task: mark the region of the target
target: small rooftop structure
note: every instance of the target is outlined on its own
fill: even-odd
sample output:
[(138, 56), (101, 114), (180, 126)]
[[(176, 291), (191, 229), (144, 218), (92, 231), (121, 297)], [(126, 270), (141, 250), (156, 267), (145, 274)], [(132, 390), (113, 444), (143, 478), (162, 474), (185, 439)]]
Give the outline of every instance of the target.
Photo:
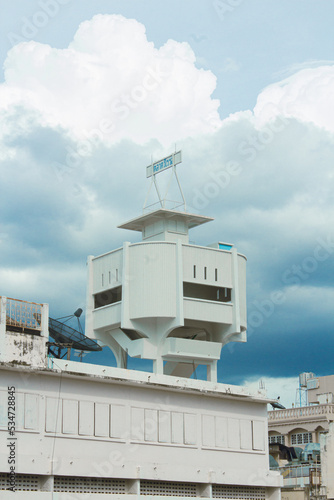
[[(124, 242), (123, 247), (99, 256), (88, 257), (88, 282), (86, 316), (86, 336), (93, 338), (110, 347), (116, 358), (118, 367), (122, 367), (127, 356), (153, 360), (153, 372), (189, 378), (199, 364), (207, 366), (207, 380), (217, 381), (217, 362), (220, 358), (222, 347), (232, 341), (246, 342), (246, 257), (238, 252), (233, 245), (220, 242), (206, 246), (189, 244), (189, 230), (213, 220), (213, 218), (177, 210), (166, 209), (158, 191), (160, 207), (120, 225), (119, 228), (142, 232), (142, 241), (138, 243)], [(151, 170), (152, 183), (156, 185), (155, 177), (161, 170)], [(176, 176), (175, 164), (166, 168), (173, 168)], [(164, 165), (164, 161), (159, 161), (156, 165)]]
[(183, 236), (184, 241), (189, 241), (188, 236), (189, 230), (205, 223), (215, 220), (210, 217), (191, 214), (186, 212), (171, 210), (161, 208), (139, 216), (117, 227), (124, 229), (142, 232), (142, 237), (143, 241), (174, 241), (177, 233), (179, 239)]

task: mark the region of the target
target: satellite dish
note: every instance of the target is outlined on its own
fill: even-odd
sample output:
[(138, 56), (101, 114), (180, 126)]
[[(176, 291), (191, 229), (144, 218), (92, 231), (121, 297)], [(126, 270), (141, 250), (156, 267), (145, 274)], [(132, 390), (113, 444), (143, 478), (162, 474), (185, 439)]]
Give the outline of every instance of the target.
[[(84, 351), (93, 352), (102, 351), (102, 347), (95, 341), (85, 336), (83, 332), (79, 318), (83, 312), (81, 308), (78, 308), (73, 315), (55, 319), (49, 317), (49, 335), (53, 338), (55, 342), (48, 342), (48, 353), (50, 353), (57, 358), (62, 358), (63, 356), (61, 352), (62, 348), (67, 350), (67, 359), (70, 359), (70, 352), (71, 348), (77, 349), (81, 351), (81, 362), (82, 360), (82, 354)], [(77, 319), (78, 330), (65, 323), (73, 318), (76, 317)], [(35, 312), (33, 316), (40, 325), (41, 322), (41, 315)], [(58, 348), (58, 352), (57, 354), (50, 348), (53, 346)]]
[[(48, 352), (57, 358), (62, 358), (62, 349), (67, 349), (67, 359), (70, 359), (70, 352), (71, 348), (77, 349), (81, 351), (81, 362), (82, 360), (82, 354), (84, 351), (95, 352), (102, 350), (102, 347), (95, 341), (85, 336), (82, 329), (79, 318), (82, 313), (82, 309), (78, 308), (73, 315), (55, 319), (49, 317), (49, 334), (55, 342), (48, 342)], [(77, 318), (78, 329), (73, 328), (66, 323), (75, 317)], [(52, 346), (58, 348), (58, 353), (56, 353), (52, 350)], [(40, 315), (36, 315), (36, 319), (40, 323), (41, 320)]]
[(283, 405), (275, 401), (275, 402), (270, 403), (272, 407), (272, 408), (277, 409), (286, 409)]
[(78, 319), (80, 317), (83, 311), (81, 308), (79, 308), (74, 312), (74, 317), (75, 315)]
[(75, 349), (83, 351), (101, 351), (102, 347), (95, 341), (85, 336), (83, 333), (56, 319), (49, 318), (49, 334), (57, 343), (70, 345)]

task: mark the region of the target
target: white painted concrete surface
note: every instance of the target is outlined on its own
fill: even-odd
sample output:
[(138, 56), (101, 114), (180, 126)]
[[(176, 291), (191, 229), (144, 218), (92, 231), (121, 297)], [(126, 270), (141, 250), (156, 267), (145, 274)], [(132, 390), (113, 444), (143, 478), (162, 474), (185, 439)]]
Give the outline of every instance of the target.
[[(240, 388), (207, 382), (184, 379), (65, 361), (54, 360), (53, 369), (32, 369), (0, 364), (1, 381), (0, 448), (0, 469), (4, 475), (8, 469), (7, 426), (6, 399), (8, 386), (16, 387), (17, 453), (17, 473), (21, 483), (25, 478), (30, 484), (36, 475), (39, 486), (34, 498), (44, 498), (39, 485), (49, 482), (50, 489), (62, 483), (67, 492), (77, 488), (75, 497), (67, 497), (59, 491), (54, 498), (101, 498), (79, 495), (80, 488), (73, 483), (84, 484), (83, 478), (99, 478), (101, 488), (107, 488), (111, 479), (117, 485), (119, 480), (125, 489), (118, 498), (134, 498), (132, 491), (142, 490), (141, 499), (148, 496), (142, 492), (149, 487), (156, 492), (163, 487), (169, 489), (173, 498), (181, 482), (186, 489), (196, 488), (189, 496), (210, 498), (219, 491), (218, 485), (230, 486), (235, 493), (241, 487), (241, 498), (269, 498), (274, 492), (274, 498), (279, 499), (280, 476), (269, 471), (267, 435), (267, 401), (259, 392), (254, 398)], [(26, 492), (17, 492), (15, 498), (29, 498)]]
[[(198, 358), (208, 367), (208, 375), (212, 381), (216, 380), (216, 358), (212, 358), (209, 343), (213, 342), (222, 346), (232, 341), (246, 341), (246, 258), (233, 247), (228, 250), (224, 249), (189, 244), (189, 230), (213, 219), (171, 210), (160, 209), (139, 217), (119, 227), (142, 232), (142, 242), (132, 244), (125, 242), (123, 247), (97, 257), (88, 257), (88, 281), (86, 319), (86, 336), (99, 340), (110, 347), (116, 358), (118, 366), (122, 367), (125, 352), (136, 357), (152, 359), (154, 373), (164, 373), (164, 361), (169, 361), (165, 344), (169, 337), (180, 337), (194, 342), (192, 359), (181, 348), (174, 352), (174, 363), (191, 363)], [(185, 373), (180, 365), (179, 375)]]

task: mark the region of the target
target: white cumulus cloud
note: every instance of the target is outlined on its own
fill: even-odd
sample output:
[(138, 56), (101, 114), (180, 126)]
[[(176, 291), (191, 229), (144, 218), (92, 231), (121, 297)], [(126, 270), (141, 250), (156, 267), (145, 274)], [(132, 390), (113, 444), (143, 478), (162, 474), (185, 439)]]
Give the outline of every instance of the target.
[(320, 67), (303, 69), (283, 80), (266, 87), (259, 95), (254, 110), (254, 114), (257, 121), (260, 126), (270, 120), (280, 115), (295, 118), (303, 122), (308, 122), (334, 133), (334, 65), (325, 65)]
[(169, 39), (160, 49), (146, 39), (145, 26), (133, 19), (127, 19), (119, 15), (97, 15), (79, 26), (73, 40), (66, 49), (57, 49), (33, 41), (21, 43), (11, 49), (5, 62), (5, 84), (0, 87), (0, 112), (5, 113), (13, 106), (21, 106), (36, 113), (41, 124), (65, 129), (72, 136), (82, 140), (89, 136), (97, 137), (104, 143), (114, 143), (125, 137), (142, 144), (154, 137), (166, 145), (188, 136), (202, 134), (215, 130), (220, 124), (218, 112), (219, 101), (210, 97), (216, 86), (216, 79), (212, 72), (195, 68), (195, 56), (188, 43), (179, 43)]

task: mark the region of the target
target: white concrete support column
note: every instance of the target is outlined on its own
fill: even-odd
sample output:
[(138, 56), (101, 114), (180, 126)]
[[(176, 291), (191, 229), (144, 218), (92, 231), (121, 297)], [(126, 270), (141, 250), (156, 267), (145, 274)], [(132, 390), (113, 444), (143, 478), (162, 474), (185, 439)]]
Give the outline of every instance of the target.
[(153, 373), (158, 374), (163, 374), (163, 361), (162, 357), (158, 354), (158, 358), (155, 360), (153, 360)]
[(87, 259), (87, 281), (86, 300), (86, 304), (85, 327), (85, 335), (90, 338), (94, 338), (93, 331), (93, 314), (94, 306), (93, 285), (93, 257), (91, 254)]
[(320, 442), (318, 440), (317, 431), (315, 430), (311, 432), (312, 438), (312, 442), (314, 443), (316, 443)]
[(98, 332), (96, 338), (99, 342), (102, 347), (107, 346), (110, 348), (115, 357), (117, 368), (126, 368), (126, 351), (122, 349), (120, 345), (116, 341), (111, 334), (111, 332)]
[(48, 360), (47, 354), (48, 355), (47, 345), (46, 345), (49, 339), (49, 304), (45, 303), (42, 304), (41, 315), (41, 339), (43, 342), (44, 356), (44, 360), (42, 356), (42, 363), (44, 363), (44, 366), (47, 366)]
[(233, 310), (233, 314), (234, 332), (240, 332), (240, 309), (239, 292), (240, 294), (239, 287), (239, 283), (238, 260), (238, 256), (236, 248), (232, 248), (232, 277), (233, 283), (232, 296)]
[(132, 323), (130, 319), (130, 286), (131, 278), (129, 275), (129, 250), (130, 242), (124, 242), (123, 247), (123, 256), (122, 279), (122, 292), (121, 315), (121, 328), (127, 328), (132, 329), (133, 327)]
[(217, 360), (213, 361), (207, 365), (207, 381), (214, 382), (212, 383), (217, 383)]
[(183, 291), (183, 257), (182, 242), (178, 239), (176, 246), (176, 317), (175, 319), (179, 326), (184, 326), (184, 314)]
[[(174, 321), (174, 328), (184, 326), (184, 313), (183, 290), (183, 252), (182, 243), (179, 239), (176, 243), (176, 291), (175, 289), (176, 297), (176, 315)], [(183, 372), (185, 363), (180, 364), (180, 362), (170, 362), (169, 360), (166, 364), (164, 369), (162, 361), (162, 370), (154, 373), (164, 373), (170, 375), (177, 373), (177, 376), (181, 376), (190, 377), (194, 370), (192, 368), (189, 364), (186, 367), (187, 375), (180, 375), (179, 371)], [(161, 344), (158, 350), (158, 356), (161, 356), (160, 352), (164, 344)], [(156, 370), (161, 368), (159, 363), (156, 363)], [(166, 342), (166, 337), (164, 337), (162, 343)], [(190, 366), (190, 372), (188, 371)], [(155, 361), (154, 364), (155, 367)]]
[(41, 319), (41, 335), (42, 337), (46, 337), (47, 340), (49, 336), (49, 304), (45, 303), (42, 304)]
[(5, 361), (6, 359), (6, 316), (7, 298), (3, 295), (0, 299), (0, 361)]

